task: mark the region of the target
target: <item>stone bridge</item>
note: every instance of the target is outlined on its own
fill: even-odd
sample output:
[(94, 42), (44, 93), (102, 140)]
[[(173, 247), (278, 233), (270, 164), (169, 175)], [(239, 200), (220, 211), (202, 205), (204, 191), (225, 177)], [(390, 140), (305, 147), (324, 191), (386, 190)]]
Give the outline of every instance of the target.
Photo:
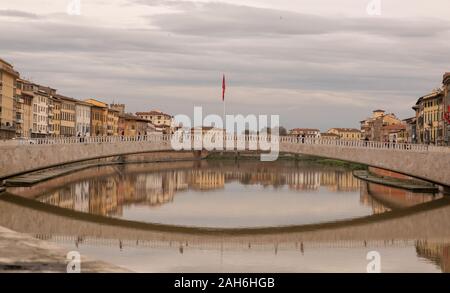
[[(226, 146), (225, 151), (233, 152), (246, 151), (266, 151), (295, 154), (303, 154), (358, 163), (393, 171), (430, 181), (448, 187), (450, 186), (450, 148), (424, 145), (383, 143), (379, 142), (312, 139), (300, 139), (295, 137), (245, 136), (239, 136), (225, 135), (221, 143)], [(172, 141), (180, 142), (181, 137), (166, 135), (149, 135), (151, 136), (128, 137), (101, 137), (40, 139), (21, 141), (8, 141), (0, 143), (0, 180), (28, 172), (65, 164), (115, 156), (166, 151), (175, 151)], [(214, 137), (183, 136), (183, 142), (190, 141), (189, 147), (185, 147), (184, 150), (200, 151), (206, 149), (210, 151), (223, 151), (223, 148), (209, 148), (211, 140), (217, 145)]]

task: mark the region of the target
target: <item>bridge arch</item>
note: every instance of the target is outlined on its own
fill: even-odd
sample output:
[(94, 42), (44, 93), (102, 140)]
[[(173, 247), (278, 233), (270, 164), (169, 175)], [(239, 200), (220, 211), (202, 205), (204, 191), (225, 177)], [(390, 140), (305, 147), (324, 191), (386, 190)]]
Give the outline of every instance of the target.
[[(300, 140), (294, 137), (280, 137), (275, 139), (280, 152), (285, 153), (309, 155), (352, 162), (358, 163), (393, 171), (430, 181), (448, 187), (450, 186), (450, 148), (408, 144), (394, 144), (375, 142), (313, 139), (306, 139)], [(171, 144), (171, 135), (153, 135), (151, 136), (127, 137), (101, 137), (81, 138), (38, 139), (24, 143), (12, 141), (0, 144), (0, 179), (35, 170), (76, 162), (123, 155), (167, 151), (173, 151)], [(227, 136), (227, 143), (230, 139), (234, 145), (240, 140), (246, 142), (263, 139), (256, 136)]]

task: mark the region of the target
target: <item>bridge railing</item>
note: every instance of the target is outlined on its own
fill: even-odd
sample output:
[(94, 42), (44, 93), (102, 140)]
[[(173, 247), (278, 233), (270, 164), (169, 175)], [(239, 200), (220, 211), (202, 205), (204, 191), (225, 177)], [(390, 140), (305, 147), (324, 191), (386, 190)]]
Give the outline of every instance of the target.
[(301, 144), (310, 144), (325, 145), (343, 147), (367, 148), (374, 149), (383, 149), (400, 150), (427, 151), (431, 150), (435, 151), (450, 152), (450, 148), (446, 147), (438, 147), (426, 145), (418, 144), (397, 143), (372, 141), (356, 140), (325, 139), (319, 138), (305, 138), (291, 137), (287, 136), (285, 137), (281, 137), (279, 141), (283, 142)]
[[(129, 136), (107, 136), (85, 137), (69, 137), (47, 138), (38, 138), (19, 140), (15, 140), (15, 145), (42, 145), (65, 144), (81, 144), (104, 143), (133, 142), (167, 142), (171, 140), (171, 135), (155, 134), (153, 135)], [(11, 146), (11, 141), (7, 144)]]
[(249, 135), (237, 135), (227, 134), (222, 136), (221, 134), (207, 134), (203, 135), (193, 134), (171, 135), (161, 134), (149, 134), (151, 135), (131, 136), (107, 136), (85, 137), (69, 137), (47, 138), (41, 138), (18, 140), (10, 140), (5, 143), (0, 142), (0, 146), (35, 145), (74, 144), (111, 143), (147, 142), (150, 143), (169, 143), (173, 140), (184, 141), (191, 141), (193, 145), (196, 143), (215, 142), (219, 139), (223, 140), (224, 145), (238, 145), (243, 143), (247, 146), (253, 143), (260, 146), (262, 142), (298, 144), (330, 146), (338, 147), (353, 148), (383, 149), (409, 151), (426, 152), (435, 152), (450, 153), (450, 147), (444, 147), (418, 144), (396, 143), (357, 140), (324, 139), (322, 138), (304, 138), (292, 136)]

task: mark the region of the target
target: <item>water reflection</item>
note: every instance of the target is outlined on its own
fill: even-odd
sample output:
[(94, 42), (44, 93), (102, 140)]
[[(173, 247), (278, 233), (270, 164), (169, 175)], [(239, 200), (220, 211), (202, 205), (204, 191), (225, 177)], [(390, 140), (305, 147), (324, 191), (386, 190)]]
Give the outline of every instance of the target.
[(364, 273), (367, 264), (366, 256), (369, 251), (378, 251), (382, 257), (382, 272), (450, 272), (450, 244), (424, 241), (385, 241), (374, 242), (346, 241), (342, 242), (308, 243), (298, 242), (292, 243), (258, 244), (223, 244), (207, 245), (203, 242), (201, 248), (193, 243), (184, 242), (150, 241), (129, 241), (88, 238), (81, 238), (75, 239), (75, 247), (73, 237), (55, 236), (47, 238), (40, 235), (35, 235), (41, 239), (50, 240), (70, 249), (76, 249), (85, 255), (95, 255), (95, 257), (138, 272), (248, 272), (349, 272)]
[(58, 183), (61, 178), (29, 188), (15, 188), (11, 192), (29, 197), (36, 197), (41, 202), (65, 208), (88, 213), (140, 221), (189, 226), (212, 227), (251, 227), (308, 224), (352, 218), (381, 213), (426, 202), (440, 197), (440, 195), (411, 193), (403, 190), (362, 182), (353, 176), (351, 170), (307, 163), (283, 162), (264, 163), (256, 162), (204, 162), (194, 165), (182, 165), (155, 171), (149, 164), (109, 166), (80, 172), (65, 179), (68, 183), (61, 187)]
[[(208, 227), (241, 227), (299, 225), (311, 223), (330, 222), (392, 211), (395, 217), (373, 216), (370, 221), (353, 223), (358, 219), (342, 222), (337, 226), (321, 225), (312, 230), (298, 228), (295, 232), (285, 233), (274, 227), (269, 234), (231, 235), (227, 236), (201, 235), (193, 233), (163, 232), (151, 229), (138, 229), (133, 225), (109, 225), (107, 221), (96, 222), (81, 215), (68, 215), (49, 209), (37, 208), (31, 203), (20, 203), (7, 196), (0, 200), (0, 225), (47, 240), (55, 242), (69, 250), (76, 250), (88, 257), (101, 260), (140, 272), (366, 272), (366, 253), (375, 249), (382, 255), (382, 272), (449, 272), (450, 203), (446, 197), (431, 203), (442, 195), (420, 194), (374, 184), (368, 184), (353, 177), (350, 170), (312, 164), (285, 162), (270, 163), (248, 162), (182, 162), (172, 163), (120, 165), (95, 168), (53, 179), (28, 188), (9, 188), (10, 192), (56, 206), (92, 214), (142, 221)], [(423, 203), (415, 213), (405, 212), (408, 208)]]
[(450, 244), (448, 243), (444, 244), (440, 243), (436, 243), (425, 241), (417, 241), (416, 246), (416, 251), (418, 256), (429, 260), (442, 269), (442, 272), (450, 273)]

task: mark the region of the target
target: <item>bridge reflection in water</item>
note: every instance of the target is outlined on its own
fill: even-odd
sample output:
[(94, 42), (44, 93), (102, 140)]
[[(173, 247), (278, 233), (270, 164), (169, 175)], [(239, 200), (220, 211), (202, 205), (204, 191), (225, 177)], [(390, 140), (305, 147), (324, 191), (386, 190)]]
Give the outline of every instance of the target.
[[(192, 250), (207, 250), (224, 252), (243, 251), (268, 251), (280, 258), (280, 253), (314, 254), (319, 249), (341, 253), (343, 248), (358, 251), (406, 248), (414, 248), (417, 257), (427, 259), (445, 271), (449, 271), (450, 217), (450, 200), (439, 195), (417, 194), (373, 184), (362, 183), (351, 175), (351, 171), (337, 168), (315, 169), (293, 163), (271, 164), (261, 168), (260, 162), (232, 163), (179, 162), (174, 163), (114, 166), (89, 169), (44, 182), (30, 188), (9, 188), (8, 192), (22, 195), (18, 197), (10, 194), (0, 197), (0, 225), (44, 239), (55, 241), (64, 245), (76, 247), (81, 250), (85, 247), (110, 247), (123, 250), (140, 248), (171, 249), (180, 255)], [(206, 229), (133, 222), (109, 217), (121, 215), (125, 206), (132, 205), (163, 206), (174, 201), (177, 193), (189, 190), (210, 191), (223, 189), (225, 185), (234, 182), (239, 182), (244, 185), (256, 184), (269, 188), (287, 188), (301, 193), (323, 188), (335, 192), (360, 192), (360, 203), (372, 209), (372, 215), (354, 219), (334, 221), (327, 223), (278, 227), (238, 229)]]

